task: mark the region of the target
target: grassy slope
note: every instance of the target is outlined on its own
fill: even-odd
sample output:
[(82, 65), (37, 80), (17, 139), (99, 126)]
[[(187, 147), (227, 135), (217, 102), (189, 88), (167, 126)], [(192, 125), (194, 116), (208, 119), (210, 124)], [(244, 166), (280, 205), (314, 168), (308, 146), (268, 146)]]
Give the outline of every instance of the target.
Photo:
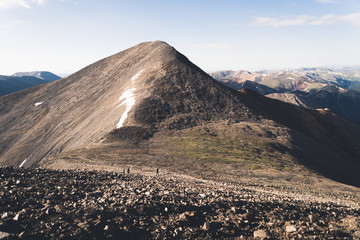
[(299, 163), (297, 159), (293, 157), (292, 151), (297, 150), (291, 143), (291, 135), (286, 128), (275, 126), (269, 126), (258, 123), (248, 123), (244, 122), (234, 123), (221, 122), (182, 130), (157, 133), (150, 141), (139, 144), (115, 142), (105, 143), (74, 151), (63, 153), (52, 158), (48, 166), (54, 166), (58, 160), (64, 160), (72, 164), (76, 163), (94, 165), (101, 165), (116, 166), (121, 169), (125, 165), (131, 165), (165, 169), (198, 177), (227, 180), (236, 180), (242, 176), (261, 177), (274, 179), (297, 175), (308, 176), (315, 176), (314, 171)]
[(241, 133), (237, 134), (233, 132), (233, 136), (224, 137), (224, 136), (220, 137), (213, 133), (208, 133), (203, 130), (190, 129), (183, 132), (183, 136), (175, 137), (171, 137), (169, 143), (169, 149), (174, 149), (170, 152), (176, 156), (182, 156), (207, 162), (221, 162), (226, 164), (237, 163), (241, 163), (242, 166), (249, 169), (257, 169), (271, 167), (280, 170), (293, 170), (294, 164), (294, 160), (291, 155), (274, 150), (271, 145), (274, 141), (268, 138), (241, 135)]

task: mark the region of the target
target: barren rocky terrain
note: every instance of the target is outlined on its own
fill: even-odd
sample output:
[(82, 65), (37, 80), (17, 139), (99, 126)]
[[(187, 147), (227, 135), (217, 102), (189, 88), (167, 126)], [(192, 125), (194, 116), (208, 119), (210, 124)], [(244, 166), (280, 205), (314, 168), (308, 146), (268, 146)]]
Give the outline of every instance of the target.
[(281, 189), (269, 191), (263, 186), (212, 182), (170, 173), (151, 173), (143, 174), (133, 173), (131, 168), (129, 174), (101, 171), (51, 170), (38, 169), (0, 168), (0, 236), (16, 239), (55, 239), (166, 239), (172, 238), (191, 239), (254, 239), (358, 239), (360, 235), (359, 201), (346, 196), (335, 198), (330, 193), (320, 196), (312, 195), (298, 195), (290, 189)]
[[(360, 128), (329, 111), (308, 109), (265, 97), (249, 89), (236, 91), (219, 83), (166, 43), (157, 41), (143, 43), (92, 64), (66, 78), (47, 84), (0, 97), (0, 238), (57, 239), (155, 239), (164, 238), (199, 239), (250, 238), (271, 239), (348, 239), (359, 238)], [(154, 173), (160, 167), (160, 176)]]

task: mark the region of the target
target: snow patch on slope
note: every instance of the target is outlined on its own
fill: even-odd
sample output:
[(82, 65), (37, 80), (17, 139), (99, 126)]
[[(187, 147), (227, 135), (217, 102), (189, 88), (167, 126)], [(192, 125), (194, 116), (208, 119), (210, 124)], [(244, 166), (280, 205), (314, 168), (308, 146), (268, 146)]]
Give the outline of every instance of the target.
[(27, 159), (28, 158), (24, 159), (23, 161), (19, 166), (20, 169), (25, 163)]
[(142, 70), (140, 71), (131, 78), (131, 81), (133, 81), (137, 79), (142, 73), (144, 70)]
[(34, 104), (34, 106), (38, 106), (44, 103), (42, 102), (38, 102)]
[(134, 105), (135, 103), (135, 96), (134, 92), (136, 91), (136, 87), (134, 85), (134, 81), (141, 75), (144, 70), (141, 70), (131, 78), (131, 87), (127, 90), (120, 96), (119, 100), (121, 103), (117, 106), (119, 107), (125, 104), (126, 108), (116, 127), (116, 129), (121, 128), (123, 125), (125, 121), (128, 116), (128, 114)]

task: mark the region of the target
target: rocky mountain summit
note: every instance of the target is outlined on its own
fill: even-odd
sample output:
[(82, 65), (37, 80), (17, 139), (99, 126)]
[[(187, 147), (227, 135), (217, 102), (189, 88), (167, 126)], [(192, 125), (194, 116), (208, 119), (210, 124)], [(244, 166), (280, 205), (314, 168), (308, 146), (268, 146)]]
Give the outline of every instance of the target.
[(337, 239), (356, 239), (360, 237), (359, 195), (347, 196), (356, 198), (347, 198), (343, 195), (338, 198), (331, 197), (331, 191), (325, 196), (303, 196), (283, 190), (267, 191), (264, 187), (206, 181), (172, 174), (146, 175), (102, 172), (96, 171), (57, 171), (37, 169), (32, 170), (26, 169), (0, 168), (0, 206), (0, 235), (12, 239), (157, 239), (161, 238), (182, 239)]

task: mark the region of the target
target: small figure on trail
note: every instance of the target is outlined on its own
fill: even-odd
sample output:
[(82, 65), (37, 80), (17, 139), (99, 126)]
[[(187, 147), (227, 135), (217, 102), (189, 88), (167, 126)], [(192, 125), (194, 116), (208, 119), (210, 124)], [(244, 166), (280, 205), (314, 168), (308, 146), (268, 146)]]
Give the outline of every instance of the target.
[(127, 171), (128, 174), (130, 174), (130, 168), (128, 168)]
[(157, 167), (156, 172), (157, 177), (159, 174), (159, 169)]
[(125, 168), (122, 168), (122, 171), (124, 175), (125, 173)]

